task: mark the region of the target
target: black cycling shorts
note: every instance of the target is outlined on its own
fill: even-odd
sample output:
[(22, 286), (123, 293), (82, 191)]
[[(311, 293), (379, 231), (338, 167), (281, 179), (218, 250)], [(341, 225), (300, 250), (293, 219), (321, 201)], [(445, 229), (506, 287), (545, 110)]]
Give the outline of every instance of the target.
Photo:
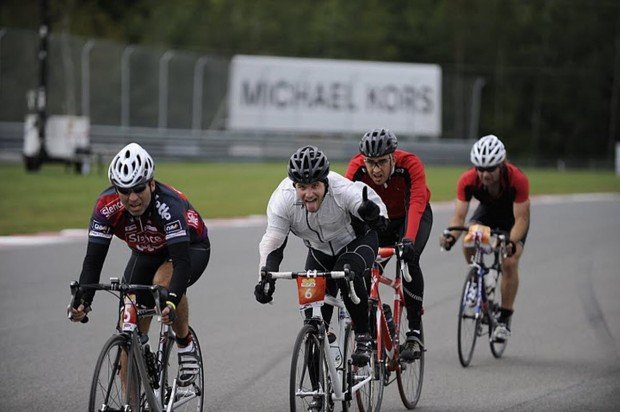
[[(154, 275), (161, 265), (170, 260), (169, 254), (165, 253), (154, 255), (141, 254), (133, 250), (124, 272), (124, 283), (149, 285), (153, 284)], [(195, 283), (200, 277), (206, 268), (210, 257), (210, 243), (208, 237), (203, 242), (189, 244), (190, 268), (189, 277), (187, 287)], [(155, 304), (151, 292), (138, 292), (136, 298), (138, 303), (147, 307), (153, 307)]]

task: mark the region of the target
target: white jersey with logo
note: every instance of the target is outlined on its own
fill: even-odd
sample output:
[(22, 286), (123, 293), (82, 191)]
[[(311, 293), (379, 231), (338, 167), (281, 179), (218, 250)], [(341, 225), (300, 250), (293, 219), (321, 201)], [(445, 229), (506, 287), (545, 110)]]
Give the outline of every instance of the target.
[(282, 246), (289, 232), (301, 238), (308, 247), (332, 256), (336, 254), (356, 237), (351, 221), (351, 214), (360, 219), (358, 210), (362, 202), (362, 192), (364, 187), (368, 187), (367, 192), (368, 198), (379, 206), (381, 215), (387, 218), (387, 209), (383, 202), (373, 189), (361, 182), (353, 182), (334, 172), (330, 172), (328, 176), (328, 189), (318, 211), (314, 213), (308, 212), (303, 203), (297, 196), (293, 183), (288, 177), (284, 179), (273, 193), (269, 201), (267, 210), (268, 226), (259, 246), (260, 258), (260, 267), (265, 266), (269, 254)]

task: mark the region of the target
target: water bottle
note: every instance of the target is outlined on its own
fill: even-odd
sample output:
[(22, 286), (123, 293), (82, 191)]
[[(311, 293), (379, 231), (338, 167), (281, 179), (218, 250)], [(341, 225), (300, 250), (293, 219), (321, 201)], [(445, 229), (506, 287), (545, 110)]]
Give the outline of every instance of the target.
[(487, 298), (490, 302), (494, 300), (494, 295), (498, 273), (496, 269), (490, 268), (484, 277), (484, 281)]
[(388, 304), (383, 304), (383, 309), (384, 313), (387, 323), (390, 335), (393, 340), (395, 336), (395, 328), (392, 315), (391, 308)]
[(123, 311), (123, 323), (122, 330), (126, 332), (131, 332), (135, 330), (137, 326), (137, 313), (136, 308), (133, 302), (135, 302), (135, 295), (126, 295), (124, 301), (125, 303)]

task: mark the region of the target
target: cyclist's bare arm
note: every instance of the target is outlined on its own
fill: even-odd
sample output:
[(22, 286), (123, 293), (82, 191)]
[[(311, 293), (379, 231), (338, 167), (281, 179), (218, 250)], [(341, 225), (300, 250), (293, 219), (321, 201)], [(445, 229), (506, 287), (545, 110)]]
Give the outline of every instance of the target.
[(525, 235), (529, 227), (530, 213), (530, 199), (520, 203), (514, 203), (513, 207), (513, 211), (515, 219), (515, 222), (510, 232), (510, 240), (517, 242), (521, 240)]

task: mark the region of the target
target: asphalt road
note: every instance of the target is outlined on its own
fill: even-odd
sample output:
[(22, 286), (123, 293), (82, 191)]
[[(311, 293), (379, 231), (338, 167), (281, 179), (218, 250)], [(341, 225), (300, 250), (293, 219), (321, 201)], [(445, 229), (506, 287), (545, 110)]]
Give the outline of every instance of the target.
[[(456, 351), (457, 301), (466, 269), (460, 251), (440, 252), (436, 240), (449, 219), (450, 208), (436, 207), (432, 237), (422, 259), (425, 281), (426, 370), (419, 410), (618, 410), (620, 403), (620, 250), (617, 239), (620, 228), (620, 196), (604, 196), (593, 200), (538, 200), (532, 205), (531, 228), (521, 266), (521, 281), (513, 323), (513, 335), (502, 360), (493, 359), (485, 340), (479, 340), (470, 368), (461, 368)], [(64, 316), (69, 297), (68, 282), (78, 276), (85, 247), (83, 240), (53, 245), (0, 247), (0, 305), (3, 314), (0, 324), (0, 411), (32, 410), (85, 411), (91, 376), (99, 350), (114, 328), (114, 299), (104, 294), (97, 295), (89, 324), (73, 325)], [(207, 411), (288, 411), (288, 376), (292, 344), (301, 323), (292, 282), (279, 282), (273, 305), (259, 305), (251, 295), (257, 276), (257, 246), (265, 226), (259, 223), (232, 227), (216, 226), (209, 229), (213, 245), (211, 262), (201, 280), (190, 289), (191, 322), (198, 333), (206, 356)], [(121, 274), (129, 251), (115, 239), (102, 278)], [(302, 243), (291, 237), (282, 269), (301, 269), (306, 255)], [(403, 411), (395, 383), (385, 389), (383, 411)]]

